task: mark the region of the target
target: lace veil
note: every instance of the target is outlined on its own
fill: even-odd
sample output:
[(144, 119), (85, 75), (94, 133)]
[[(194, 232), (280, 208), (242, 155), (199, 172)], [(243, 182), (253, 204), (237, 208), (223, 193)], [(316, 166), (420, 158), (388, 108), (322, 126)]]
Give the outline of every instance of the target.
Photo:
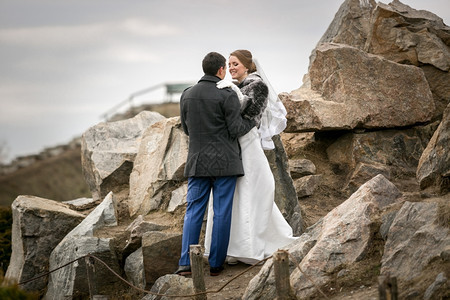
[(261, 77), (263, 81), (267, 86), (269, 91), (268, 96), (268, 101), (267, 106), (262, 115), (260, 127), (258, 128), (259, 136), (260, 134), (262, 148), (265, 150), (270, 150), (276, 148), (272, 140), (272, 136), (279, 134), (286, 128), (287, 122), (286, 116), (287, 112), (283, 104), (267, 78), (261, 66), (257, 60), (253, 59), (257, 69), (257, 72)]

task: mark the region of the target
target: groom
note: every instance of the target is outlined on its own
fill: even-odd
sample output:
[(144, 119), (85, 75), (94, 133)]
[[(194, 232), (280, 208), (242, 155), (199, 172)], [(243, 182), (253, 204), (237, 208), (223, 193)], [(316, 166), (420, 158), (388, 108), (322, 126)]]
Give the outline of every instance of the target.
[(209, 257), (210, 275), (217, 276), (223, 269), (223, 264), (226, 258), (230, 232), (232, 204), (237, 177), (244, 175), (238, 138), (246, 133), (256, 125), (254, 121), (243, 119), (240, 114), (240, 104), (236, 93), (230, 88), (218, 89), (215, 84), (226, 76), (226, 60), (220, 53), (210, 52), (203, 58), (202, 66), (205, 74), (197, 84), (185, 90), (180, 98), (180, 111), (181, 123), (184, 131), (189, 137), (189, 149), (184, 174), (188, 179), (187, 206), (184, 221), (181, 256), (178, 270), (174, 273), (185, 276), (191, 274), (189, 251), (189, 245), (198, 243), (204, 215), (212, 188), (213, 196), (214, 223), (212, 231), (212, 239)]

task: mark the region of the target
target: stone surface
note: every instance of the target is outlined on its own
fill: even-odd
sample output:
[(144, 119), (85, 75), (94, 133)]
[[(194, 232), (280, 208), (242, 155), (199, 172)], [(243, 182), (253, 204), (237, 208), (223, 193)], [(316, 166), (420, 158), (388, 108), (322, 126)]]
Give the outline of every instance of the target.
[(80, 224), (67, 234), (57, 246), (52, 251), (50, 257), (50, 269), (54, 270), (63, 265), (70, 264), (50, 274), (49, 284), (45, 297), (47, 299), (81, 298), (89, 296), (89, 286), (96, 288), (98, 294), (104, 294), (109, 295), (113, 290), (117, 291), (123, 288), (123, 282), (114, 275), (99, 262), (94, 259), (92, 262), (95, 266), (95, 274), (91, 274), (93, 278), (87, 278), (86, 266), (88, 265), (86, 261), (83, 257), (89, 254), (96, 256), (103, 261), (116, 272), (120, 273), (119, 261), (115, 249), (113, 238), (98, 238), (94, 236), (96, 231), (106, 227), (117, 226), (117, 219), (115, 214), (113, 194), (109, 193), (105, 198)]
[(142, 289), (145, 289), (146, 285), (144, 270), (143, 256), (142, 252), (142, 248), (139, 248), (128, 256), (125, 261), (124, 269), (127, 279), (134, 285)]
[[(12, 205), (13, 222), (12, 227), (12, 252), (10, 262), (5, 277), (6, 280), (20, 282), (31, 279), (48, 271), (49, 271), (49, 257), (51, 252), (65, 236), (69, 232), (81, 222), (86, 216), (70, 209), (68, 205), (55, 201), (32, 196), (20, 196), (15, 199)], [(48, 275), (41, 278), (27, 283), (20, 287), (30, 291), (42, 291), (47, 285)]]
[(294, 182), (295, 187), (298, 198), (301, 198), (313, 195), (314, 192), (319, 185), (321, 181), (322, 177), (321, 175), (309, 175), (296, 179)]
[(372, 14), (372, 27), (365, 46), (365, 50), (370, 53), (380, 54), (392, 61), (416, 65), (423, 64), (428, 64), (444, 71), (450, 71), (450, 27), (446, 26), (441, 18), (430, 12), (422, 10), (416, 10), (398, 1), (393, 1), (388, 5), (379, 2)]
[[(330, 212), (322, 219), (310, 228), (294, 243), (290, 245), (289, 252), (300, 264), (301, 269), (308, 274), (305, 275), (295, 268), (290, 275), (290, 282), (297, 298), (304, 299), (313, 296), (317, 291), (307, 276), (314, 281), (317, 286), (322, 287), (334, 280), (328, 275), (346, 266), (357, 263), (365, 257), (370, 246), (374, 235), (374, 224), (376, 224), (377, 215), (381, 210), (390, 205), (396, 203), (401, 194), (397, 188), (382, 175), (377, 175), (358, 189), (351, 197)], [(242, 299), (274, 299), (276, 294), (274, 280), (273, 262), (269, 259), (256, 277), (253, 277)]]
[(344, 187), (353, 191), (369, 179), (377, 174), (382, 174), (389, 178), (391, 176), (399, 177), (404, 176), (415, 176), (417, 165), (421, 156), (437, 125), (433, 123), (425, 126), (418, 126), (413, 128), (401, 130), (391, 130), (375, 131), (359, 133), (348, 133), (341, 136), (332, 144), (326, 150), (330, 162), (348, 170), (348, 178)]
[(274, 176), (275, 184), (275, 202), (286, 220), (292, 228), (294, 236), (297, 236), (301, 234), (303, 230), (302, 225), (303, 224), (300, 207), (299, 206), (295, 189), (294, 184), (289, 171), (289, 161), (280, 136), (278, 134), (272, 138), (275, 146), (275, 150), (264, 151)]
[(384, 129), (412, 125), (429, 121), (433, 115), (435, 107), (430, 89), (422, 70), (418, 67), (398, 64), (385, 59), (380, 56), (371, 55), (353, 47), (339, 44), (322, 44), (315, 49), (316, 55), (309, 68), (310, 83), (305, 83), (302, 87), (287, 94), (281, 94), (282, 100), (288, 112), (287, 117), (288, 121), (286, 131), (293, 132), (352, 129), (357, 128)]
[(172, 191), (179, 187), (181, 181), (187, 180), (183, 175), (188, 149), (188, 138), (181, 128), (179, 117), (173, 117), (154, 124), (147, 129), (143, 135), (141, 144), (136, 158), (134, 164), (133, 170), (130, 176), (130, 191), (128, 203), (130, 216), (134, 216), (138, 214), (144, 215), (153, 210), (167, 207), (171, 196)]
[(186, 203), (187, 189), (187, 184), (185, 184), (180, 187), (172, 192), (171, 198), (167, 209), (168, 212), (174, 212), (177, 208), (182, 206)]
[(143, 111), (133, 118), (114, 122), (103, 122), (89, 128), (82, 136), (81, 146), (82, 150), (82, 165), (84, 175), (92, 193), (94, 200), (101, 200), (111, 191), (117, 194), (124, 189), (128, 190), (128, 182), (129, 176), (133, 167), (133, 163), (138, 151), (142, 134), (149, 125), (166, 118), (158, 113)]
[(439, 193), (444, 194), (450, 192), (450, 113), (450, 103), (446, 110), (439, 126), (433, 135), (427, 146), (423, 152), (418, 164), (416, 175), (422, 189), (429, 187), (434, 187)]
[[(441, 253), (450, 247), (450, 231), (448, 226), (442, 226), (438, 221), (442, 208), (436, 203), (428, 203), (422, 202), (414, 203), (406, 201), (396, 215), (389, 230), (382, 260), (381, 270), (381, 274), (389, 274), (398, 278), (398, 280), (411, 280), (421, 275), (421, 273), (433, 260), (440, 259)], [(448, 208), (449, 203), (447, 198), (446, 205)]]
[[(192, 278), (187, 278), (182, 276), (170, 274), (171, 275), (166, 275), (159, 278), (152, 287), (150, 291), (154, 293), (168, 295), (190, 295), (194, 294), (194, 289), (193, 282)], [(183, 299), (194, 299), (191, 297), (175, 297), (158, 296), (149, 294), (145, 296), (142, 300), (160, 300)]]
[(307, 159), (294, 159), (289, 161), (289, 165), (291, 177), (294, 179), (309, 175), (314, 175), (316, 172), (316, 167), (313, 162)]
[(373, 10), (376, 6), (376, 1), (372, 0), (346, 0), (340, 7), (334, 18), (326, 31), (319, 41), (318, 45), (331, 42), (350, 45), (358, 48), (363, 49), (370, 31), (370, 18)]
[(182, 235), (180, 233), (147, 232), (142, 238), (142, 252), (143, 256), (145, 277), (147, 284), (151, 286), (158, 278), (166, 274), (172, 274), (177, 268), (181, 250), (181, 241)]

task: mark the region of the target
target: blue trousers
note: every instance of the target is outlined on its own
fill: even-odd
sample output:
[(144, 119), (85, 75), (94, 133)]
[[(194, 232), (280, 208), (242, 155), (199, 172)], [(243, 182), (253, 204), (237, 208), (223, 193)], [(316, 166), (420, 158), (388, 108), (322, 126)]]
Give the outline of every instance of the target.
[(226, 176), (222, 177), (188, 177), (187, 207), (184, 219), (181, 256), (179, 263), (180, 267), (190, 265), (189, 246), (193, 244), (198, 244), (203, 220), (212, 188), (213, 196), (214, 223), (212, 231), (211, 245), (209, 257), (209, 263), (210, 267), (218, 267), (222, 266), (226, 258), (230, 234), (232, 206), (237, 177), (235, 176)]

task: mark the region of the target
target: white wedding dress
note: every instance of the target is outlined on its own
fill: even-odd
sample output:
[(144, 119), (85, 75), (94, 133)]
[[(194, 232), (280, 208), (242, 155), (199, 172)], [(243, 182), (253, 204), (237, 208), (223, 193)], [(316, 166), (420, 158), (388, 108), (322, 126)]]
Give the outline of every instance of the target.
[[(293, 236), (292, 229), (283, 216), (274, 201), (275, 184), (273, 175), (261, 145), (261, 140), (258, 130), (255, 126), (250, 132), (239, 138), (242, 151), (242, 158), (245, 176), (238, 178), (233, 203), (230, 240), (227, 255), (235, 258), (244, 263), (253, 264), (271, 255), (276, 251), (296, 240)], [(205, 255), (209, 254), (213, 221), (212, 195), (209, 204), (205, 238)]]

